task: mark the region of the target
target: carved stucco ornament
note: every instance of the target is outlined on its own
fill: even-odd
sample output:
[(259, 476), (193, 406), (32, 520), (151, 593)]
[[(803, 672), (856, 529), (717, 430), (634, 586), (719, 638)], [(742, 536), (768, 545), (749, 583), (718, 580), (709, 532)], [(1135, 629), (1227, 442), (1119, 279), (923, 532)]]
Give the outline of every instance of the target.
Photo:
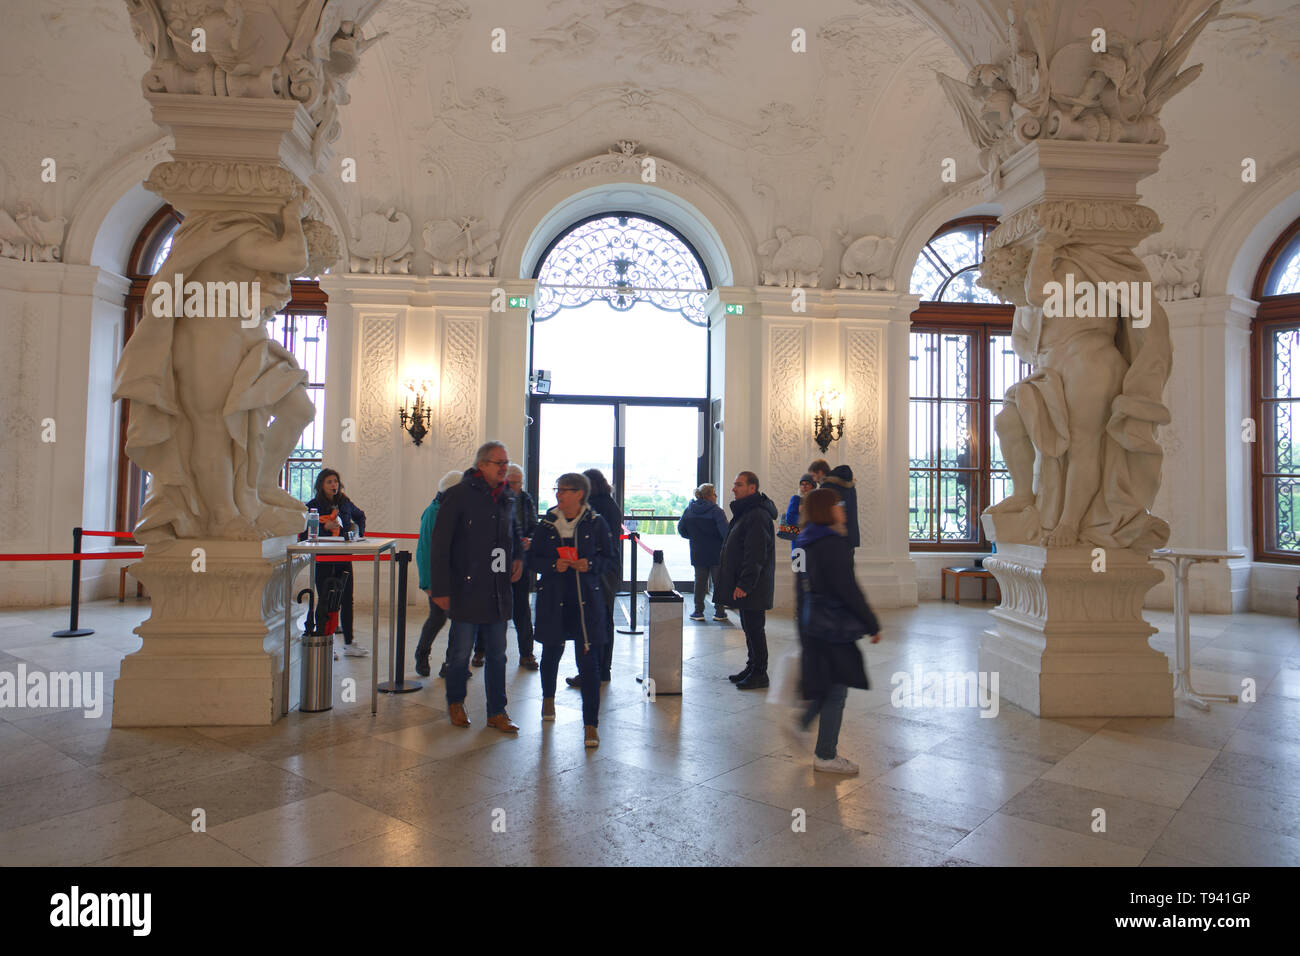
[(1146, 254), (1142, 259), (1152, 277), (1154, 295), (1159, 301), (1166, 302), (1176, 301), (1198, 297), (1201, 291), (1200, 278), (1202, 266), (1201, 252), (1195, 249), (1178, 251), (1171, 248)]
[(424, 248), (432, 258), (432, 275), (439, 276), (480, 277), (492, 276), (497, 255), (499, 233), (475, 217), (454, 218), (428, 222), (423, 231)]
[(411, 220), (406, 214), (390, 208), (385, 212), (372, 212), (362, 215), (358, 236), (351, 242), (349, 270), (355, 273), (398, 274), (409, 274), (412, 249), (409, 241), (412, 230)]
[(1178, 72), (1197, 37), (1217, 14), (1221, 3), (1215, 2), (1178, 36), (1135, 40), (1115, 31), (1108, 33), (1105, 51), (1094, 51), (1091, 39), (1079, 39), (1052, 50), (1043, 11), (1036, 5), (1018, 15), (1011, 11), (1008, 32), (1009, 53), (997, 61), (973, 66), (964, 83), (940, 72), (938, 79), (968, 134), (980, 150), (980, 164), (997, 185), (1000, 165), (1029, 142), (1040, 139), (1147, 144), (1164, 143), (1165, 133), (1158, 116), (1164, 104), (1200, 74), (1201, 64)]
[(145, 92), (284, 99), (300, 101), (317, 127), (312, 142), (313, 158), (319, 163), (323, 149), (339, 136), (338, 108), (348, 102), (347, 84), (355, 71), (362, 52), (383, 35), (365, 39), (360, 29), (378, 4), (375, 0), (126, 0), (134, 34), (152, 60), (142, 82)]
[(778, 227), (775, 231), (775, 237), (759, 245), (757, 251), (765, 263), (760, 273), (761, 285), (790, 288), (797, 287), (815, 287), (819, 285), (822, 275), (823, 248), (821, 242), (812, 236), (794, 234), (788, 228)]
[(849, 234), (839, 232), (839, 237), (846, 247), (841, 259), (840, 273), (837, 282), (837, 288), (876, 291), (895, 291), (895, 281), (889, 273), (895, 239), (868, 234), (853, 240)]
[(62, 252), (61, 247), (67, 220), (61, 217), (48, 220), (41, 219), (34, 211), (31, 203), (24, 201), (18, 203), (13, 216), (0, 207), (0, 257), (32, 262), (52, 262), (61, 261)]
[[(565, 178), (573, 179), (594, 176), (634, 176), (639, 180), (656, 182), (660, 179), (686, 185), (697, 185), (697, 180), (674, 163), (658, 157), (654, 157), (635, 140), (619, 140), (603, 154), (574, 164), (562, 173)], [(653, 170), (653, 178), (645, 180), (649, 170)]]

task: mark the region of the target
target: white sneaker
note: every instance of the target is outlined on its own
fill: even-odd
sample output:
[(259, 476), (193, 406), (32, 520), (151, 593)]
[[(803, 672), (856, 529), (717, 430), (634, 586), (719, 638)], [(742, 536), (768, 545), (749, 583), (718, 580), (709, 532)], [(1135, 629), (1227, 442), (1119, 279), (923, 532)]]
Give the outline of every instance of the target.
[(814, 757), (814, 770), (822, 772), (855, 775), (859, 773), (859, 766), (840, 755), (830, 760)]
[(364, 657), (368, 656), (368, 652), (367, 648), (355, 643), (350, 644), (345, 644), (343, 650), (344, 655), (348, 657)]

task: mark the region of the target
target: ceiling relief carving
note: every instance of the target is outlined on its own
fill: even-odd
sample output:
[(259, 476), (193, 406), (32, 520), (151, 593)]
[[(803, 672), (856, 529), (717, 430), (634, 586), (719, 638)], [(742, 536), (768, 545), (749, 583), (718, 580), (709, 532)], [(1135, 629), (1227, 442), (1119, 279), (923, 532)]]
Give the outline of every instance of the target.
[(964, 83), (940, 73), (939, 80), (970, 138), (979, 146), (981, 167), (996, 180), (1001, 163), (1031, 141), (1041, 139), (1121, 143), (1163, 143), (1166, 135), (1158, 117), (1163, 105), (1201, 74), (1202, 64), (1181, 70), (1194, 42), (1220, 8), (1215, 2), (1193, 22), (1178, 24), (1177, 35), (1136, 39), (1112, 30), (1105, 53), (1092, 50), (1091, 39), (1073, 39), (1058, 46), (1041, 8), (1032, 5), (1018, 16), (1012, 12), (1007, 37), (1008, 52), (996, 61), (975, 65)]
[(818, 287), (822, 276), (823, 245), (816, 238), (808, 235), (796, 235), (783, 226), (775, 230), (776, 236), (757, 246), (757, 251), (763, 262), (761, 274), (761, 285), (791, 288), (796, 287)]
[[(629, 176), (640, 180), (652, 182), (662, 179), (687, 185), (694, 185), (698, 181), (672, 162), (652, 156), (634, 140), (620, 140), (608, 149), (606, 153), (577, 163), (567, 168), (562, 174), (565, 178), (576, 179), (594, 176)], [(645, 178), (652, 174), (652, 179)]]
[(460, 0), (385, 0), (373, 18), (374, 27), (387, 33), (378, 48), (386, 57), (392, 71), (400, 81), (402, 92), (408, 96), (413, 93), (426, 66), (432, 57), (446, 55), (455, 48), (470, 17), (469, 6)]
[(68, 221), (61, 217), (50, 220), (43, 220), (34, 212), (30, 202), (19, 202), (13, 216), (0, 206), (0, 257), (32, 262), (61, 261), (61, 246)]
[(855, 239), (841, 231), (838, 235), (846, 247), (841, 258), (840, 272), (837, 282), (837, 288), (876, 291), (895, 291), (895, 282), (890, 274), (895, 240), (891, 238), (868, 234)]
[(1200, 277), (1202, 269), (1201, 253), (1198, 249), (1184, 250), (1165, 249), (1161, 251), (1142, 256), (1142, 260), (1151, 276), (1154, 294), (1159, 301), (1166, 302), (1192, 298), (1200, 295)]

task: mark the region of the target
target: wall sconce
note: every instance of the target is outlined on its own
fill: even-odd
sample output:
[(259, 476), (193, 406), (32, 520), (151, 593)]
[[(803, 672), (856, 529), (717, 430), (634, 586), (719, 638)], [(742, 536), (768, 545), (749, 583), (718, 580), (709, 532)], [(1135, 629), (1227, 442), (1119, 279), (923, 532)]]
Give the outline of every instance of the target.
[(411, 437), (415, 446), (419, 447), (423, 439), (429, 432), (431, 421), (431, 410), (425, 398), (432, 392), (432, 383), (426, 380), (408, 380), (403, 384), (406, 395), (400, 411), (401, 426)]
[[(845, 425), (842, 398), (839, 392), (827, 382), (813, 395), (817, 410), (814, 420), (814, 440), (824, 455), (827, 451), (829, 445), (842, 437)], [(838, 412), (838, 422), (833, 424), (836, 412)]]

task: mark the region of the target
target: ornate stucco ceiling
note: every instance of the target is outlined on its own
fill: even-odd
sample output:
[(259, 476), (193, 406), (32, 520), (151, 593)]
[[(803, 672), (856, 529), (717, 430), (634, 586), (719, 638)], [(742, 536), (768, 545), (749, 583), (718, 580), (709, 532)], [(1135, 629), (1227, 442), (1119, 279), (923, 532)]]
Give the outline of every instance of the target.
[[(934, 77), (937, 71), (964, 78), (968, 64), (1003, 42), (1005, 29), (986, 0), (820, 0), (816, 3), (711, 0), (385, 0), (366, 31), (388, 33), (366, 53), (341, 116), (344, 131), (334, 154), (358, 160), (356, 185), (329, 176), (334, 201), (354, 229), (362, 213), (397, 206), (417, 224), (447, 216), (475, 216), (498, 226), (526, 190), (552, 172), (628, 139), (708, 181), (739, 211), (756, 243), (781, 226), (818, 236), (833, 261), (840, 232), (901, 235), (922, 211), (978, 176), (974, 151)], [(0, 106), (0, 202), (30, 201), (43, 216), (75, 216), (82, 193), (104, 170), (159, 138), (139, 88), (145, 62), (121, 0), (55, 0), (10, 6), (0, 49), (7, 94)], [(1144, 193), (1166, 224), (1159, 247), (1198, 246), (1241, 194), (1240, 159), (1255, 156), (1261, 176), (1297, 159), (1296, 93), (1300, 91), (1300, 5), (1291, 0), (1226, 0), (1218, 18), (1197, 42), (1188, 63), (1205, 62), (1205, 73), (1165, 108), (1169, 152)], [(1051, 20), (1059, 30), (1079, 31), (1084, 3)], [(57, 183), (41, 183), (39, 162), (49, 155), (60, 161)], [(939, 164), (946, 156), (957, 159), (959, 184), (942, 183)], [(792, 29), (806, 30), (807, 53), (792, 52)], [(495, 28), (504, 29), (505, 53), (491, 50)], [(1140, 18), (1152, 5), (1127, 3)]]

